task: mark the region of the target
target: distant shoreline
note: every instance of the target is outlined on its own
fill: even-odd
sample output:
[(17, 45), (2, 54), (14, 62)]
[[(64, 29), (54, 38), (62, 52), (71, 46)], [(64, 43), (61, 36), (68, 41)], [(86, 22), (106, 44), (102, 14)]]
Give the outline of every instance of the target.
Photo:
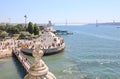
[(89, 25), (113, 25), (120, 26), (120, 22), (107, 22), (103, 23), (74, 23), (62, 24), (54, 24), (54, 26), (71, 26), (75, 25), (76, 26)]

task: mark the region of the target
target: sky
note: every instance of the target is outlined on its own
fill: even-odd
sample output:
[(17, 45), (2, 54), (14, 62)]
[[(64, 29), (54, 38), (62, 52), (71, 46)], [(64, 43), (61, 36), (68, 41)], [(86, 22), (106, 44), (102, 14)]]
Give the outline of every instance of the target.
[(24, 23), (25, 21), (24, 15), (27, 15), (27, 22), (32, 21), (30, 22), (37, 23), (46, 23), (50, 20), (54, 23), (65, 23), (66, 21), (69, 23), (92, 23), (96, 22), (97, 19), (99, 23), (100, 22), (112, 22), (114, 19), (117, 23), (118, 22), (120, 21), (120, 0), (0, 0), (0, 22), (20, 23)]

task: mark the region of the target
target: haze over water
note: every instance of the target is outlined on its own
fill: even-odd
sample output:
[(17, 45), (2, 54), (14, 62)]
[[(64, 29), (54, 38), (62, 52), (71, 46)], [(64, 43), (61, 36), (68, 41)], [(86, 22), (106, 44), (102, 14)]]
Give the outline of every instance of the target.
[[(55, 29), (63, 30), (67, 30), (74, 33), (73, 35), (62, 35), (63, 39), (64, 38), (66, 45), (66, 46), (65, 50), (61, 53), (49, 56), (46, 56), (42, 58), (47, 65), (48, 65), (49, 69), (52, 73), (54, 73), (57, 78), (58, 79), (120, 79), (120, 29), (115, 26), (100, 26), (96, 27), (95, 25), (80, 25), (76, 26), (54, 26)], [(19, 62), (14, 59), (16, 58), (7, 58), (9, 59), (4, 59), (0, 60), (0, 79), (21, 79), (24, 77), (25, 73), (23, 70), (24, 70), (21, 65), (16, 62)], [(32, 61), (34, 59), (30, 56), (26, 56)]]

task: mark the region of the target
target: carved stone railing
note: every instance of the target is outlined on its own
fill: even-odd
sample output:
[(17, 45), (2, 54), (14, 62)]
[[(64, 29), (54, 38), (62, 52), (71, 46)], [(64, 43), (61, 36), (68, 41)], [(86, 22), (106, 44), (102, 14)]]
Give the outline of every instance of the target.
[(33, 62), (28, 71), (28, 74), (23, 78), (26, 79), (56, 79), (56, 78), (51, 72), (50, 73), (48, 68), (42, 59), (40, 58), (43, 56), (43, 52), (44, 51), (40, 50), (39, 46), (35, 48), (34, 49), (32, 53), (33, 57), (35, 58)]

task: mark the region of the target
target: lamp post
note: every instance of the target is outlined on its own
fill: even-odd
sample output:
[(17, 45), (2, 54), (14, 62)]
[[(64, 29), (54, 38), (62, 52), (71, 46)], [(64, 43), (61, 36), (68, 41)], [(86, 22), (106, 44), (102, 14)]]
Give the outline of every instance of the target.
[(23, 16), (25, 17), (25, 29), (27, 29), (26, 23), (27, 17), (27, 15)]

